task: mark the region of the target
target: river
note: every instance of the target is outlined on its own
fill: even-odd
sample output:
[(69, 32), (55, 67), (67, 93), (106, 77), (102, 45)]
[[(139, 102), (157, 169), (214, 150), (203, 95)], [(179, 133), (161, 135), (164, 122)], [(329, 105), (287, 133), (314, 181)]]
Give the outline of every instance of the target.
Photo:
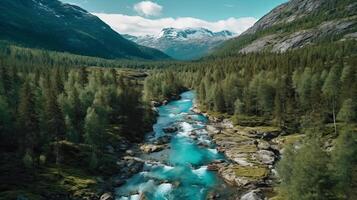
[[(157, 108), (158, 112), (157, 122), (153, 127), (153, 133), (149, 134), (146, 141), (148, 143), (153, 143), (161, 137), (171, 136), (168, 147), (162, 151), (149, 154), (144, 154), (138, 157), (146, 160), (157, 161), (157, 164), (152, 164), (146, 163), (142, 171), (127, 180), (124, 185), (116, 189), (116, 200), (130, 200), (139, 199), (143, 196), (149, 200), (169, 200), (173, 199), (186, 200), (204, 200), (211, 193), (219, 194), (221, 199), (225, 195), (229, 195), (231, 189), (218, 177), (216, 172), (207, 170), (207, 165), (215, 160), (224, 159), (223, 155), (217, 152), (206, 131), (207, 118), (202, 115), (191, 112), (195, 99), (195, 94), (192, 90), (181, 94), (181, 100), (172, 101), (168, 104)], [(179, 129), (174, 133), (166, 133), (162, 130), (168, 127), (176, 127)]]

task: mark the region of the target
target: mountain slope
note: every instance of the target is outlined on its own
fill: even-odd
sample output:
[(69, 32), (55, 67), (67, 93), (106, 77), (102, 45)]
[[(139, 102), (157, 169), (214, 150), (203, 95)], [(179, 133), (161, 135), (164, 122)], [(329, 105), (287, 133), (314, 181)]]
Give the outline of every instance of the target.
[(215, 47), (219, 45), (223, 42), (233, 37), (235, 34), (229, 31), (213, 32), (209, 30), (202, 28), (188, 28), (184, 29), (168, 28), (164, 28), (159, 35), (138, 36), (140, 37), (128, 35), (123, 35), (124, 37), (137, 43), (141, 45), (150, 47), (158, 49), (164, 52), (170, 56), (177, 59), (182, 60), (190, 60), (199, 58), (206, 54), (210, 51)]
[(357, 38), (357, 2), (354, 0), (292, 0), (277, 7), (263, 17), (252, 27), (238, 37), (224, 43), (213, 55), (226, 55), (240, 53), (246, 53), (267, 51), (274, 52), (282, 52), (303, 47), (307, 45), (319, 43)]
[(159, 59), (168, 58), (168, 56), (157, 50), (140, 46), (132, 42), (127, 40), (113, 30), (98, 18), (77, 6), (62, 3), (57, 0), (0, 0), (0, 39), (11, 41), (24, 46), (35, 48), (40, 48), (58, 51), (64, 51), (77, 54), (110, 58), (130, 58)]

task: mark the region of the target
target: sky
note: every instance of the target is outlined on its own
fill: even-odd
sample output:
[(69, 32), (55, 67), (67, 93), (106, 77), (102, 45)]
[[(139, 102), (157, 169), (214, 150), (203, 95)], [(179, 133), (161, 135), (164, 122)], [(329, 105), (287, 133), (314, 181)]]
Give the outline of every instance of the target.
[(60, 0), (64, 2), (77, 5), (96, 15), (118, 32), (122, 34), (141, 35), (154, 35), (159, 34), (162, 29), (170, 27), (179, 28), (200, 27), (209, 29), (213, 31), (217, 31), (228, 30), (240, 34), (255, 23), (256, 21), (275, 7), (288, 0), (143, 0)]

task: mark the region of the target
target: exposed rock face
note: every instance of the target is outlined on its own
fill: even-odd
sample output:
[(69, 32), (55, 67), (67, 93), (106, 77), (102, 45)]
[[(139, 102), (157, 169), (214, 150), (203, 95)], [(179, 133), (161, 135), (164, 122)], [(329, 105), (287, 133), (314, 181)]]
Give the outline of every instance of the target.
[(252, 34), (256, 33), (259, 29), (259, 31), (264, 30), (275, 25), (283, 23), (288, 23), (308, 15), (312, 13), (317, 10), (321, 6), (324, 1), (325, 0), (292, 0), (279, 6), (274, 9), (267, 14), (263, 17), (252, 27), (242, 34)]
[(240, 50), (240, 52), (245, 53), (260, 52), (269, 49), (273, 52), (277, 52), (281, 53), (291, 49), (301, 48), (307, 45), (312, 44), (316, 41), (330, 35), (346, 34), (345, 38), (356, 38), (355, 33), (348, 33), (349, 30), (356, 26), (356, 21), (352, 21), (348, 19), (344, 20), (328, 21), (321, 24), (317, 27), (306, 30), (300, 30), (284, 36), (277, 34), (273, 34), (262, 37), (257, 39), (247, 46)]
[(219, 150), (224, 153), (226, 157), (230, 160), (231, 164), (218, 164), (210, 165), (210, 169), (215, 170), (219, 167), (218, 172), (226, 182), (241, 189), (255, 189), (261, 185), (271, 185), (271, 179), (274, 175), (272, 172), (272, 167), (279, 156), (277, 151), (272, 147), (276, 145), (272, 140), (280, 135), (281, 131), (279, 128), (271, 127), (235, 127), (227, 120), (223, 120), (219, 123), (214, 123), (207, 127), (214, 141), (217, 145)]
[[(329, 0), (290, 0), (274, 9), (262, 18), (253, 26), (238, 37), (227, 41), (222, 47), (222, 49), (228, 48), (227, 52), (230, 48), (240, 48), (238, 49), (231, 49), (233, 51), (235, 50), (241, 53), (266, 52), (266, 51), (280, 53), (318, 43), (322, 41), (339, 40), (349, 40), (357, 38), (356, 28), (357, 26), (357, 3), (352, 0), (347, 1)], [(242, 45), (231, 45), (241, 39), (245, 40), (249, 40)]]

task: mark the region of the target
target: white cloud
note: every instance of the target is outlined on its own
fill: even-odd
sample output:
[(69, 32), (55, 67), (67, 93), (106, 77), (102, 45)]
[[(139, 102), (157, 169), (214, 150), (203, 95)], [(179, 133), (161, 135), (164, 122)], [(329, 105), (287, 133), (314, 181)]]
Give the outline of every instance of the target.
[(116, 31), (122, 34), (128, 34), (137, 36), (144, 35), (154, 35), (159, 34), (162, 29), (170, 27), (177, 28), (186, 28), (193, 27), (191, 28), (199, 27), (206, 28), (213, 31), (217, 31), (228, 30), (239, 34), (246, 30), (254, 24), (258, 20), (253, 17), (234, 18), (232, 17), (224, 20), (214, 21), (212, 22), (190, 17), (170, 18), (149, 19), (139, 16), (131, 16), (118, 14), (93, 13), (110, 26)]
[(162, 6), (153, 2), (149, 1), (143, 1), (134, 5), (133, 9), (140, 15), (147, 16), (158, 16), (160, 15), (163, 8)]

